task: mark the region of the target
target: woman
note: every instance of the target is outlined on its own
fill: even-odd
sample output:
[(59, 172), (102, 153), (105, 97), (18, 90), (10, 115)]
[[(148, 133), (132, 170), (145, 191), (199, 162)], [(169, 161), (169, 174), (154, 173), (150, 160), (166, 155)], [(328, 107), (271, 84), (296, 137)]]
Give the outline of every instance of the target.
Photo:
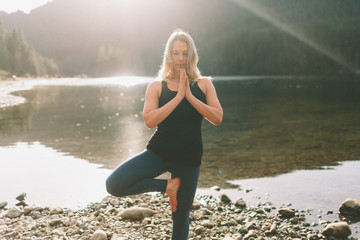
[[(189, 214), (195, 194), (200, 171), (201, 158), (203, 153), (201, 133), (201, 122), (204, 117), (213, 124), (218, 125), (222, 122), (223, 111), (212, 83), (209, 79), (201, 77), (197, 67), (198, 59), (197, 51), (193, 40), (189, 34), (181, 30), (177, 30), (169, 37), (164, 53), (163, 62), (157, 79), (149, 84), (145, 94), (145, 101), (143, 111), (143, 118), (148, 128), (158, 127), (148, 142), (144, 151), (117, 167), (106, 181), (107, 191), (111, 194), (118, 197), (155, 191), (164, 192), (168, 194), (173, 217), (173, 226), (172, 239), (187, 239), (189, 228)], [(172, 178), (168, 180), (153, 179), (166, 171), (171, 172)]]

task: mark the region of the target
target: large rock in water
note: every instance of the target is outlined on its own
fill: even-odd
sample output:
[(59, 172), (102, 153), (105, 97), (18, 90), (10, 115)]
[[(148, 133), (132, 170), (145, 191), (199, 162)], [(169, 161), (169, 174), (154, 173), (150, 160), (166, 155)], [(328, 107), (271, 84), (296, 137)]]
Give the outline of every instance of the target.
[(323, 230), (322, 234), (327, 237), (344, 238), (346, 238), (351, 235), (351, 230), (349, 226), (346, 222), (340, 222), (338, 223), (334, 223), (327, 225), (327, 227)]
[(348, 198), (342, 203), (339, 209), (340, 213), (346, 216), (351, 216), (355, 217), (360, 218), (360, 200), (352, 199), (353, 198)]
[(126, 209), (120, 212), (119, 216), (123, 219), (125, 220), (136, 221), (140, 221), (144, 219), (146, 217), (150, 217), (156, 213), (152, 210), (147, 208), (139, 207), (131, 207), (133, 208)]

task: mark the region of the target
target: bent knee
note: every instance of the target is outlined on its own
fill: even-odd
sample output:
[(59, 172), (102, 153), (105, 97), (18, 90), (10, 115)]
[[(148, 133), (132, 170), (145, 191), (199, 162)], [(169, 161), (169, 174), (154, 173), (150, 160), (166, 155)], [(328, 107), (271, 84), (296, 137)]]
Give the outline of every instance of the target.
[(122, 188), (120, 184), (112, 179), (110, 176), (106, 181), (105, 183), (107, 192), (111, 195), (114, 196), (119, 197), (123, 196), (123, 194), (121, 190)]

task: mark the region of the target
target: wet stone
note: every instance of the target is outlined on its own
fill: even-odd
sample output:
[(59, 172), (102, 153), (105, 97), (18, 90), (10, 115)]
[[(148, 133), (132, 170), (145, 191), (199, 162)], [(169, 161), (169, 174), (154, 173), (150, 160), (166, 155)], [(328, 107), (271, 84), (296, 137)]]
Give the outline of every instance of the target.
[(8, 203), (5, 201), (1, 202), (0, 203), (0, 210), (6, 207)]
[(280, 216), (280, 217), (287, 218), (291, 218), (295, 216), (295, 211), (293, 209), (287, 208), (280, 208), (278, 211), (278, 212)]
[(337, 223), (333, 223), (328, 225), (327, 226), (322, 232), (324, 236), (328, 237), (345, 238), (351, 235), (351, 230), (349, 226), (346, 222), (341, 222)]
[(219, 199), (222, 203), (226, 204), (230, 204), (231, 203), (231, 199), (225, 194), (224, 195), (223, 193), (219, 195)]
[(358, 217), (360, 220), (360, 200), (349, 198), (342, 203), (339, 209), (340, 213), (346, 216)]

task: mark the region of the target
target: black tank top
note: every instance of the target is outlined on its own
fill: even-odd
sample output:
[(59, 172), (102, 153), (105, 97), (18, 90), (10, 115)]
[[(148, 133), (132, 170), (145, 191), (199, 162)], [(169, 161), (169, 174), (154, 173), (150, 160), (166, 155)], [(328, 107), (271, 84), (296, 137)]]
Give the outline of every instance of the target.
[[(202, 138), (201, 133), (201, 125), (203, 116), (184, 98), (168, 117), (160, 123), (148, 142), (147, 147), (161, 158), (165, 160), (188, 166), (200, 166), (203, 152)], [(169, 89), (166, 81), (162, 81), (162, 88), (159, 100), (159, 107), (162, 107), (176, 96), (177, 92)], [(199, 87), (197, 82), (190, 84), (190, 86), (192, 93), (196, 98), (205, 103), (206, 101), (206, 96)]]

